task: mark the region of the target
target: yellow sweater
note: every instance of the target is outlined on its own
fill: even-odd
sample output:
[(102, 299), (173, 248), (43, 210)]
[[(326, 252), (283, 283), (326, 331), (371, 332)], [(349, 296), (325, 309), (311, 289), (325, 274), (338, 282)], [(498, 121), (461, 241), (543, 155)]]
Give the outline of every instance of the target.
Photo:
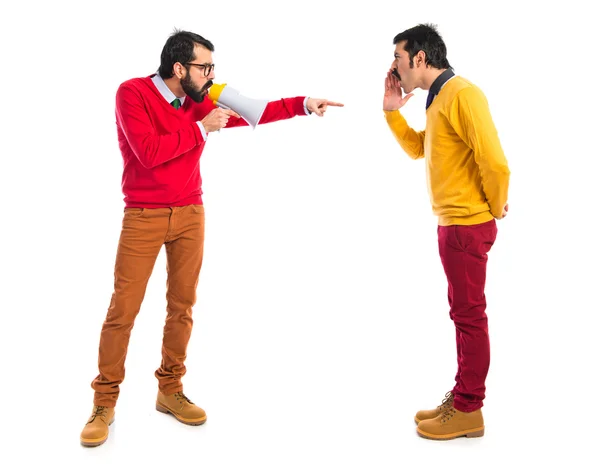
[(453, 76), (443, 87), (426, 111), (426, 127), (424, 131), (418, 132), (409, 127), (404, 117), (397, 111), (384, 111), (385, 117), (392, 132), (404, 151), (413, 159), (426, 157), (426, 171), (428, 188), (434, 215), (438, 216), (438, 225), (469, 225), (483, 223), (501, 215), (508, 198), (508, 189), (510, 172), (484, 94), (478, 87), (460, 76)]

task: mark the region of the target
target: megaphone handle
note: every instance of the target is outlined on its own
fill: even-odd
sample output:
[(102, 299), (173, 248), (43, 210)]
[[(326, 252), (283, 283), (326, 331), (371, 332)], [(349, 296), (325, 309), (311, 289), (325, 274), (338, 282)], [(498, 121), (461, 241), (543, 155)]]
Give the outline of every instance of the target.
[(231, 110), (231, 108), (226, 106), (227, 105), (222, 104), (219, 102), (218, 101), (216, 105), (220, 107), (221, 108), (227, 109)]

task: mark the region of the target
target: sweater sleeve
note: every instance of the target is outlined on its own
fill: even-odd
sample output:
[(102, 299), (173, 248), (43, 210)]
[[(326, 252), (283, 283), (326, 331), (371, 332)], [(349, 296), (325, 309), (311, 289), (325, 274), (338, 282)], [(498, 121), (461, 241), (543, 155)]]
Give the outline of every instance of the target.
[(301, 115), (306, 115), (304, 104), (305, 97), (301, 96), (290, 98), (283, 98), (279, 100), (269, 102), (258, 124), (264, 124), (281, 120), (289, 119), (290, 118)]
[(411, 159), (419, 159), (424, 157), (424, 145), (425, 131), (420, 131), (418, 132), (408, 126), (406, 119), (401, 114), (398, 110), (394, 111), (384, 111), (385, 118), (390, 129), (395, 138), (402, 148)]
[(176, 132), (161, 134), (156, 132), (141, 96), (135, 89), (123, 85), (118, 88), (116, 99), (116, 111), (117, 121), (134, 153), (145, 168), (151, 169), (180, 156), (201, 143), (203, 139), (197, 123), (189, 123)]
[[(266, 107), (259, 121), (259, 125), (292, 118), (299, 115), (307, 115), (304, 106), (305, 97), (299, 96), (290, 98), (283, 98), (279, 100), (269, 102)], [(230, 117), (225, 128), (229, 128), (250, 125), (242, 118)], [(216, 107), (211, 101), (207, 99), (209, 105), (204, 111), (203, 117), (207, 115), (210, 111)]]
[(504, 207), (508, 200), (508, 193), (510, 173), (506, 159), (489, 108), (488, 102), (482, 91), (474, 85), (460, 91), (450, 106), (449, 115), (450, 122), (456, 132), (460, 137), (473, 151), (475, 160), (479, 168), (484, 192), (492, 214), (496, 218), (501, 218)]

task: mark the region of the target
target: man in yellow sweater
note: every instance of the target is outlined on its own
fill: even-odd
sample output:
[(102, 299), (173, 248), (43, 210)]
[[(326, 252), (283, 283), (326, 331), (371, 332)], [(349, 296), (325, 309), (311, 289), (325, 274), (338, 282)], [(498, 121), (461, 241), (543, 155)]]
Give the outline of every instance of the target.
[[(418, 412), (415, 417), (418, 435), (431, 439), (452, 439), (458, 437), (481, 437), (484, 432), (482, 409), (490, 357), (485, 291), (487, 254), (495, 242), (497, 231), (496, 221), (506, 216), (508, 209), (508, 190), (510, 173), (485, 96), (478, 87), (465, 78), (455, 75), (446, 57), (446, 45), (433, 25), (421, 24), (396, 35), (394, 61), (385, 81), (385, 91), (383, 103), (384, 116), (394, 136), (406, 154), (413, 159), (425, 158), (427, 181), (433, 212), (438, 218), (438, 241), (441, 260), (448, 282), (448, 296), (451, 318), (455, 323), (458, 367), (455, 385), (438, 408)], [(424, 131), (414, 131), (399, 111), (408, 101), (417, 87), (429, 91), (426, 107), (426, 126)]]

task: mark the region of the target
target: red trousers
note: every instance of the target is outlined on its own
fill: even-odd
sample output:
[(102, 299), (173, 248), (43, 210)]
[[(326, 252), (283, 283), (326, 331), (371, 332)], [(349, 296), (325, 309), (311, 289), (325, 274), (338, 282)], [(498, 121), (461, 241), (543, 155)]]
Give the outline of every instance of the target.
[(495, 242), (497, 231), (496, 221), (493, 219), (485, 223), (474, 225), (462, 225), (438, 226), (438, 236), (439, 252), (448, 283), (448, 299), (450, 307), (450, 317), (455, 324), (458, 367), (453, 390), (454, 398), (454, 407), (460, 411), (471, 412), (481, 408), (485, 397), (485, 384), (490, 362), (490, 347), (488, 333), (485, 290), (487, 254)]

